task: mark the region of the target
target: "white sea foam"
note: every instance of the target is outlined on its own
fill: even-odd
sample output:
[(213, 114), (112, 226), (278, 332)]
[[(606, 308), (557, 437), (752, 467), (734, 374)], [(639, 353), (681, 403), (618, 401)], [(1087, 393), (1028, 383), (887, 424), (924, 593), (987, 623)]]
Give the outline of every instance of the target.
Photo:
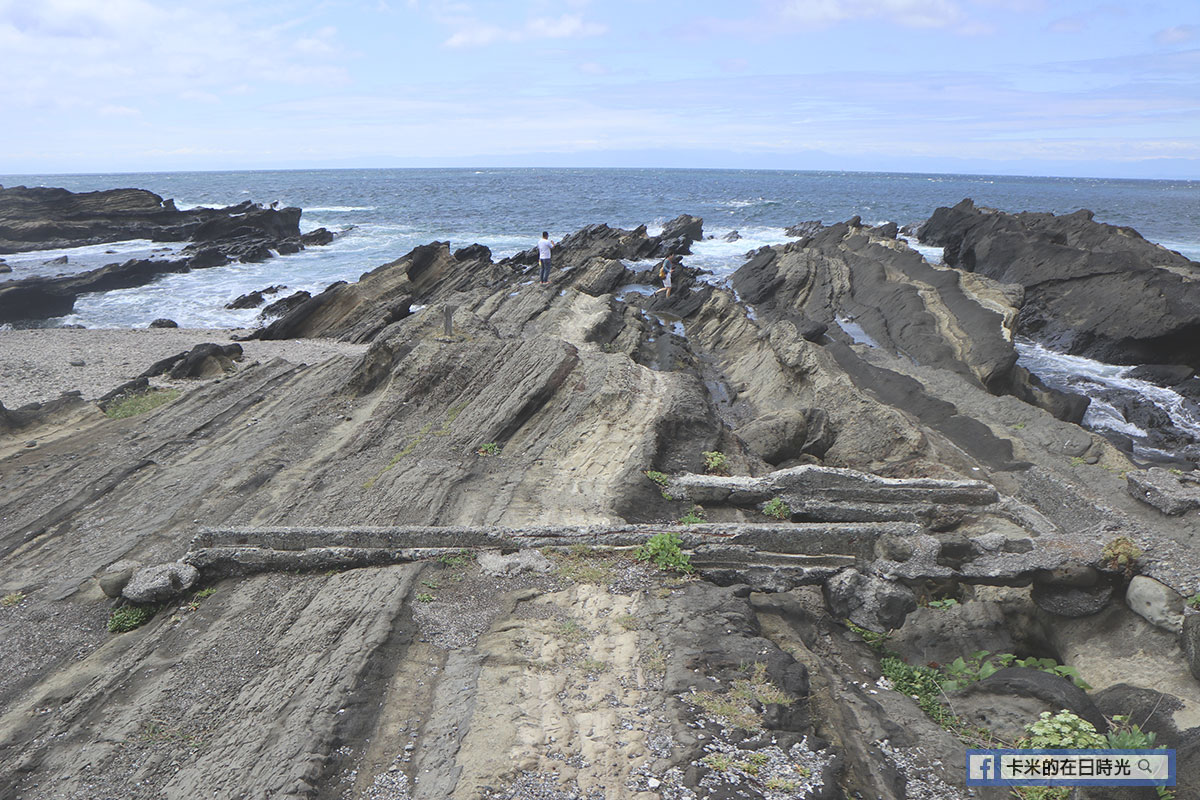
[[(165, 243), (139, 239), (69, 248), (32, 251), (2, 256), (13, 271), (4, 277), (14, 279), (38, 276), (52, 276), (62, 274), (74, 274), (114, 263), (119, 263), (132, 259), (171, 259), (183, 247), (184, 243)], [(45, 262), (65, 256), (69, 259), (66, 264), (49, 264)]]
[(922, 244), (917, 237), (904, 234), (899, 234), (898, 238), (906, 242), (910, 248), (916, 251), (930, 264), (939, 265), (943, 263), (943, 258), (944, 248), (940, 247)]
[(1169, 388), (1161, 387), (1143, 380), (1127, 377), (1134, 367), (1113, 365), (1078, 356), (1054, 352), (1039, 344), (1018, 338), (1014, 343), (1019, 355), (1018, 363), (1030, 370), (1050, 386), (1086, 395), (1092, 399), (1083, 421), (1085, 426), (1096, 429), (1117, 431), (1135, 438), (1145, 437), (1148, 433), (1126, 420), (1120, 411), (1100, 395), (1106, 390), (1118, 390), (1136, 394), (1149, 400), (1168, 415), (1173, 425), (1194, 436), (1200, 437), (1200, 420), (1196, 405)]
[(731, 242), (723, 239), (732, 229), (713, 228), (705, 233), (713, 237), (692, 244), (692, 256), (683, 258), (686, 265), (712, 271), (714, 280), (719, 281), (728, 277), (745, 263), (747, 255), (751, 252), (765, 246), (781, 244), (792, 241), (784, 232), (784, 228), (768, 227), (748, 227), (737, 229), (741, 238)]
[(715, 205), (723, 207), (738, 209), (762, 206), (773, 206), (780, 205), (782, 201), (760, 197), (749, 199), (734, 199), (716, 202)]

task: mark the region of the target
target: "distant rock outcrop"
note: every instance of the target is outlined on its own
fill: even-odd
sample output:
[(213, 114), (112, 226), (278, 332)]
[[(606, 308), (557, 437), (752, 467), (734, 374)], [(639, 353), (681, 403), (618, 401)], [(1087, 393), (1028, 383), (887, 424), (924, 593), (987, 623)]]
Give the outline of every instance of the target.
[(1055, 349), (1120, 364), (1169, 363), (1200, 367), (1200, 265), (1175, 252), (1147, 241), (1132, 228), (1097, 223), (1086, 209), (1062, 216), (1028, 212), (1013, 214), (975, 206), (968, 198), (952, 208), (938, 208), (918, 232), (923, 243), (943, 246), (945, 264), (1024, 287), (1025, 296), (1015, 330)]
[(228, 208), (177, 210), (172, 202), (145, 190), (125, 189), (76, 194), (66, 190), (17, 187), (0, 190), (0, 253), (78, 246), (140, 238), (166, 242), (190, 242), (176, 258), (131, 260), (64, 277), (34, 277), (0, 283), (0, 323), (47, 318), (70, 313), (79, 294), (134, 287), (148, 283), (161, 275), (226, 265), (233, 262), (260, 262), (278, 253), (295, 253), (307, 244), (325, 243), (334, 236), (323, 229), (302, 236), (299, 230), (300, 208), (266, 209), (249, 201)]

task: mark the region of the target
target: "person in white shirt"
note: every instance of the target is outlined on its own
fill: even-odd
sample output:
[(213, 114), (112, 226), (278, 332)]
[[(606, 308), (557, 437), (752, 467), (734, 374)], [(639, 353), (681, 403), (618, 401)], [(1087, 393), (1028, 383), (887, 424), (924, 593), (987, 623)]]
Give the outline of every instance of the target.
[(551, 255), (553, 247), (555, 247), (557, 243), (549, 239), (548, 232), (543, 231), (541, 239), (537, 243), (541, 268), (540, 273), (540, 282), (543, 286), (549, 283), (549, 279), (551, 263)]

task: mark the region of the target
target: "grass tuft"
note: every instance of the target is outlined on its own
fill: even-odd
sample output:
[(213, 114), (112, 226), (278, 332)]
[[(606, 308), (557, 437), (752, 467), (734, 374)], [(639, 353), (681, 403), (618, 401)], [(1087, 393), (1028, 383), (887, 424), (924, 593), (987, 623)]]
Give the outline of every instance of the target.
[(181, 393), (178, 389), (159, 389), (153, 391), (129, 395), (109, 405), (104, 410), (105, 415), (112, 419), (123, 419), (146, 413), (178, 398)]

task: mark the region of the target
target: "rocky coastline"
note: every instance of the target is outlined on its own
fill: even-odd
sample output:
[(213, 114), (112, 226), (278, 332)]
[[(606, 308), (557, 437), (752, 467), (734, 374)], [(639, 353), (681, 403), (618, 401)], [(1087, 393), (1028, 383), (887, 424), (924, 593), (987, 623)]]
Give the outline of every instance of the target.
[(0, 282), (0, 323), (20, 323), (70, 314), (79, 294), (135, 287), (150, 283), (161, 275), (222, 266), (236, 262), (257, 262), (332, 242), (334, 234), (323, 228), (301, 235), (299, 228), (301, 208), (265, 208), (251, 201), (219, 209), (198, 208), (182, 211), (175, 208), (174, 201), (140, 189), (121, 189), (75, 194), (62, 189), (14, 187), (0, 189), (0, 255), (38, 250), (75, 247), (134, 239), (147, 239), (154, 242), (188, 242), (176, 258), (128, 260), (69, 276), (17, 278)]
[[(535, 251), (496, 261), (486, 247), (433, 242), (310, 297), (298, 297), (273, 321), (252, 332), (129, 331), (85, 387), (65, 368), (0, 415), (0, 800), (76, 797), (436, 798), (1009, 798), (1008, 790), (965, 786), (965, 749), (1017, 744), (1040, 714), (1068, 711), (1103, 735), (1151, 734), (1177, 754), (1179, 800), (1200, 794), (1200, 490), (1185, 451), (1177, 467), (1148, 466), (1080, 424), (1087, 400), (1046, 386), (1019, 365), (1014, 338), (1044, 336), (1084, 352), (1158, 364), (1152, 374), (1181, 384), (1200, 358), (1186, 344), (1192, 262), (1082, 214), (1059, 217), (984, 211), (967, 202), (934, 212), (920, 236), (947, 248), (944, 265), (929, 265), (887, 226), (800, 224), (792, 242), (755, 251), (724, 286), (685, 266), (670, 298), (640, 290), (656, 281), (644, 260), (687, 251), (703, 234), (703, 220), (680, 216), (657, 235), (593, 224), (563, 239), (550, 286), (537, 285)], [(291, 214), (249, 207), (206, 222), (177, 239), (233, 257), (267, 228), (291, 242)], [(112, 331), (0, 331), (0, 375), (19, 379), (5, 337), (46, 335), (45, 358), (92, 360), (60, 349)], [(1157, 797), (1153, 788), (1077, 788), (1073, 800)], [(1114, 320), (1113, 308), (1153, 306), (1157, 290), (1172, 298), (1153, 318)], [(119, 195), (113, 208), (151, 208), (150, 198)], [(76, 236), (103, 236), (104, 226), (79, 224)]]

